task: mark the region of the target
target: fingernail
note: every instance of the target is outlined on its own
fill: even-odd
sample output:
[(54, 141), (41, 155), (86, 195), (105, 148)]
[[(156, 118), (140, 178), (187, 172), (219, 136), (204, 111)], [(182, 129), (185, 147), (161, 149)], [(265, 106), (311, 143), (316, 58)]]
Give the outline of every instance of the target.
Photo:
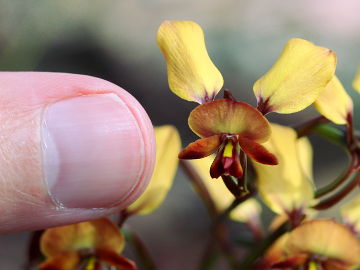
[(44, 112), (42, 126), (42, 141), (44, 176), (50, 196), (57, 205), (72, 208), (101, 208), (117, 204), (126, 199), (133, 190), (139, 183), (144, 165), (143, 155), (144, 151), (144, 142), (136, 119), (126, 104), (116, 94), (100, 94), (77, 97), (60, 101), (49, 106)]

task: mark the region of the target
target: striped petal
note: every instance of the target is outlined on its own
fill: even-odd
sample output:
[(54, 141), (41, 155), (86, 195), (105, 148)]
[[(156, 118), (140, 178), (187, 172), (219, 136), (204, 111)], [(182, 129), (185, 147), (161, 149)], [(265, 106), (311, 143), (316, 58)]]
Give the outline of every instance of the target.
[(272, 112), (283, 113), (292, 113), (300, 111), (304, 109), (315, 101), (332, 78), (334, 74), (336, 66), (336, 57), (334, 53), (328, 49), (317, 46), (310, 42), (305, 40), (296, 38), (288, 41), (283, 50), (279, 58), (270, 70), (255, 83), (253, 89), (258, 101), (258, 107), (264, 113)]
[(223, 85), (223, 78), (220, 72), (212, 62), (207, 52), (204, 40), (204, 35), (200, 26), (194, 22), (190, 21), (164, 21), (161, 25), (158, 31), (157, 38), (158, 45), (164, 56), (167, 64), (168, 81), (170, 89), (177, 95), (185, 100), (194, 101), (199, 103), (203, 103), (214, 99), (215, 95), (219, 92)]
[(209, 137), (214, 135), (229, 134), (236, 134), (251, 140), (258, 142), (264, 142), (269, 138), (271, 131), (269, 124), (265, 117), (257, 110), (251, 106), (245, 103), (236, 101), (229, 99), (221, 99), (216, 101), (208, 102), (198, 106), (191, 112), (188, 120), (189, 126), (192, 130), (195, 133), (200, 137)]

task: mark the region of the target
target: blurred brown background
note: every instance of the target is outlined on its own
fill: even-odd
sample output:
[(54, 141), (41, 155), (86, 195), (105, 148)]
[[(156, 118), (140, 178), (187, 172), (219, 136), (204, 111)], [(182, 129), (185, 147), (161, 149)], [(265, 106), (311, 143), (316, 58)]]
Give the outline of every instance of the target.
[[(224, 76), (226, 88), (230, 89), (236, 97), (254, 105), (255, 101), (252, 91), (252, 85), (274, 62), (286, 41), (293, 37), (304, 38), (334, 50), (338, 56), (338, 75), (354, 100), (359, 115), (359, 96), (351, 89), (351, 81), (360, 62), (360, 2), (356, 0), (308, 0), (298, 1), (268, 0), (213, 0), (105, 0), (97, 1), (75, 0), (0, 0), (0, 71), (44, 71), (77, 73), (95, 76), (114, 82), (133, 94), (144, 107), (155, 125), (172, 124), (179, 128), (184, 145), (196, 137), (187, 126), (187, 116), (195, 104), (181, 100), (168, 90), (164, 61), (156, 45), (156, 31), (161, 22), (166, 19), (193, 20), (199, 23), (204, 29), (209, 54)], [(201, 202), (194, 194), (180, 171), (173, 188), (163, 206), (150, 216), (132, 218), (130, 223), (144, 239), (161, 270), (193, 269), (206, 243), (209, 227), (208, 218)], [(315, 176), (318, 182), (333, 179), (345, 163), (344, 155), (331, 145), (313, 137), (315, 148)], [(27, 233), (15, 235), (0, 236), (0, 269), (20, 269), (24, 264)], [(281, 123), (295, 125), (318, 114), (311, 108), (304, 112), (292, 115), (271, 115), (271, 120)]]

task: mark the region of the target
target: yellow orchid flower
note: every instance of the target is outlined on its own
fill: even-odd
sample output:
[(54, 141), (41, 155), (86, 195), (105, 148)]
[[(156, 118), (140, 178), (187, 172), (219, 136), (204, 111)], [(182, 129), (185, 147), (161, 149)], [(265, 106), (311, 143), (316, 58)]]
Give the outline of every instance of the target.
[(328, 119), (336, 124), (342, 125), (348, 123), (349, 115), (351, 118), (353, 111), (353, 104), (352, 100), (337, 77), (338, 76), (334, 76), (332, 80), (328, 84), (317, 99), (314, 104), (314, 105), (320, 113)]
[(288, 42), (278, 60), (270, 70), (254, 84), (254, 92), (258, 101), (258, 110), (245, 103), (234, 100), (230, 95), (225, 93), (225, 99), (213, 100), (223, 85), (223, 78), (210, 59), (207, 53), (204, 41), (204, 35), (199, 25), (190, 21), (166, 21), (159, 27), (157, 39), (159, 47), (166, 59), (170, 89), (181, 98), (202, 103), (191, 112), (188, 120), (190, 128), (201, 138), (187, 146), (179, 155), (179, 159), (195, 159), (202, 158), (217, 152), (216, 158), (211, 166), (210, 173), (213, 178), (217, 178), (222, 175), (231, 175), (238, 178), (242, 177), (243, 171), (240, 156), (243, 152), (249, 157), (263, 164), (274, 165), (278, 163), (276, 157), (260, 144), (266, 141), (269, 137), (271, 132), (269, 124), (263, 115), (269, 112), (290, 113), (299, 111), (312, 104), (334, 75), (336, 64), (336, 55), (328, 49), (316, 46), (310, 42), (300, 39), (293, 39)]
[(47, 258), (45, 262), (39, 266), (39, 270), (71, 270), (76, 269), (85, 262), (88, 270), (93, 270), (98, 269), (100, 262), (123, 269), (133, 270), (136, 269), (135, 263), (124, 257), (120, 253), (124, 248), (125, 242), (124, 237), (116, 225), (107, 218), (103, 218), (95, 220), (83, 222), (71, 225), (62, 226), (48, 229), (42, 234), (40, 241), (40, 248), (42, 252)]
[[(218, 211), (221, 212), (228, 208), (234, 200), (234, 196), (228, 190), (222, 180), (212, 179), (209, 175), (209, 166), (213, 160), (213, 156), (209, 156), (202, 159), (192, 160), (190, 162), (200, 176), (210, 195)], [(248, 199), (233, 210), (230, 214), (230, 218), (235, 221), (252, 224), (258, 226), (260, 222), (261, 206), (254, 198)]]
[(291, 128), (275, 124), (271, 124), (272, 131), (272, 135), (268, 142), (263, 144), (278, 157), (279, 165), (275, 166), (269, 166), (261, 164), (257, 162), (253, 162), (257, 175), (257, 185), (260, 196), (269, 207), (275, 212), (279, 214), (290, 214), (298, 211), (302, 212), (311, 202), (313, 198), (312, 167), (312, 149), (309, 141), (305, 138), (298, 139), (295, 131)]
[(358, 196), (353, 199), (341, 207), (341, 215), (345, 224), (352, 228), (354, 232), (360, 235), (360, 196)]
[(356, 74), (354, 79), (352, 85), (355, 90), (360, 93), (360, 65), (359, 67)]
[(167, 124), (166, 126), (155, 127), (156, 147), (157, 152), (154, 172), (150, 182), (144, 193), (133, 203), (127, 208), (127, 211), (142, 215), (151, 213), (161, 205), (171, 187), (177, 170), (178, 162), (177, 153), (180, 151), (181, 145), (180, 137), (176, 128)]
[(295, 38), (288, 41), (283, 50), (279, 58), (272, 68), (254, 84), (253, 89), (258, 101), (258, 108), (264, 113), (272, 112), (285, 113), (292, 113), (300, 111), (313, 103), (333, 77), (336, 67), (336, 56), (331, 50), (317, 46), (310, 42), (302, 39)]
[(164, 21), (161, 25), (158, 31), (157, 39), (158, 45), (165, 57), (167, 64), (168, 80), (170, 89), (177, 95), (186, 100), (202, 103), (213, 100), (223, 85), (223, 78), (220, 72), (215, 66), (208, 55), (205, 44), (203, 31), (199, 25), (191, 21)]
[(265, 254), (260, 264), (262, 267), (261, 269), (295, 269), (303, 269), (312, 269), (316, 270), (323, 269), (350, 270), (360, 266), (360, 242), (356, 237), (347, 227), (332, 220), (326, 219), (319, 219), (310, 221), (303, 223), (292, 231), (285, 234), (275, 242)]

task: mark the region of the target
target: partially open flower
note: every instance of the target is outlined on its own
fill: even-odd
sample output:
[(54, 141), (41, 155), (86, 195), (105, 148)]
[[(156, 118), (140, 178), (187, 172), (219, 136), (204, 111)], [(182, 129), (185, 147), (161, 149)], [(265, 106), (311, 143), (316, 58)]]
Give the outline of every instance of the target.
[(180, 137), (176, 128), (166, 124), (165, 126), (155, 127), (156, 147), (156, 161), (153, 175), (149, 184), (144, 193), (133, 203), (127, 208), (128, 212), (142, 215), (151, 213), (161, 205), (171, 187), (177, 170), (178, 162), (177, 154), (181, 148), (181, 144)]
[(200, 26), (194, 22), (190, 21), (164, 21), (161, 25), (158, 31), (157, 40), (160, 49), (164, 55), (167, 64), (168, 80), (170, 89), (178, 96), (186, 100), (202, 103), (213, 100), (223, 85), (223, 78), (221, 74), (212, 62), (207, 52), (205, 45), (203, 32)]
[(348, 123), (349, 115), (351, 118), (353, 111), (353, 103), (350, 97), (347, 93), (337, 76), (334, 76), (332, 80), (328, 84), (317, 99), (314, 104), (318, 111), (324, 116), (328, 119), (336, 124), (342, 125)]
[(76, 269), (81, 265), (86, 265), (86, 270), (94, 270), (99, 269), (100, 262), (119, 268), (119, 269), (132, 270), (136, 269), (136, 264), (120, 254), (124, 247), (125, 243), (124, 238), (117, 226), (105, 217), (97, 220), (83, 222), (71, 225), (52, 228), (45, 231), (41, 237), (40, 242), (40, 247), (42, 252), (48, 259), (38, 268), (41, 270), (71, 270)]
[(260, 112), (246, 103), (235, 101), (229, 98), (225, 98), (200, 105), (191, 112), (188, 121), (188, 123), (193, 132), (202, 138), (188, 145), (179, 155), (179, 159), (196, 159), (205, 157), (217, 151), (216, 157), (211, 166), (210, 174), (214, 179), (224, 174), (240, 177), (243, 175), (243, 169), (240, 161), (242, 152), (258, 162), (265, 164), (276, 165), (277, 161), (276, 157), (259, 144), (267, 140), (271, 134), (271, 130), (268, 122)]
[(299, 269), (295, 267), (305, 267), (301, 269), (351, 270), (360, 265), (360, 242), (347, 227), (332, 220), (322, 219), (305, 222), (295, 229), (277, 244), (282, 246), (276, 246), (277, 251), (282, 250), (282, 254), (273, 252), (273, 262), (271, 269)]
[(272, 112), (283, 113), (292, 113), (300, 111), (313, 103), (333, 77), (336, 67), (336, 55), (329, 49), (317, 46), (310, 42), (299, 38), (295, 38), (288, 41), (283, 50), (279, 58), (269, 71), (256, 82), (253, 87), (258, 103), (258, 109), (264, 113)]
[(279, 165), (275, 166), (266, 166), (257, 162), (252, 162), (257, 174), (258, 186), (258, 190), (261, 197), (268, 206), (275, 212), (281, 215), (282, 214), (292, 215), (296, 213), (301, 214), (307, 207), (312, 202), (314, 191), (312, 180), (312, 149), (309, 141), (305, 138), (298, 139), (295, 131), (291, 128), (275, 124), (271, 124), (272, 132), (272, 137), (263, 145), (276, 155), (279, 161)]

